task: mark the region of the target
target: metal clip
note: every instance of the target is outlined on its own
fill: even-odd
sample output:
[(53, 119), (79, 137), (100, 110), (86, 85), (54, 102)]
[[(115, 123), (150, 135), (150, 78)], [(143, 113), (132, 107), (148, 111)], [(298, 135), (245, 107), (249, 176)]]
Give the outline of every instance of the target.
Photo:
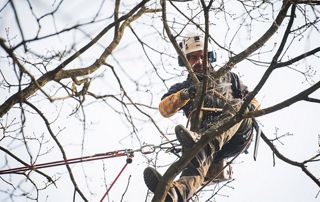
[(150, 144), (149, 145), (145, 145), (140, 148), (140, 152), (143, 154), (149, 154), (154, 152), (155, 150), (155, 146)]

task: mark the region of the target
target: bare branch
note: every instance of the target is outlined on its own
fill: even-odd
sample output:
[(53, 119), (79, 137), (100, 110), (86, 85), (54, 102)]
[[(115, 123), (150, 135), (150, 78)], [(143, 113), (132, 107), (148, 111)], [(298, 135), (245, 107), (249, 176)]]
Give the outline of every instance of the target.
[(217, 74), (215, 74), (217, 78), (226, 73), (226, 72), (231, 70), (234, 66), (236, 64), (243, 60), (251, 54), (263, 46), (276, 32), (282, 23), (286, 16), (287, 11), (291, 5), (290, 0), (284, 0), (280, 11), (277, 16), (275, 20), (267, 31), (255, 42), (251, 45), (245, 50), (238, 54), (230, 58), (228, 62), (215, 73)]
[(320, 187), (320, 183), (319, 179), (318, 179), (308, 170), (306, 165), (304, 164), (306, 163), (301, 163), (291, 160), (280, 153), (272, 143), (266, 136), (262, 131), (261, 136), (262, 138), (270, 148), (277, 157), (283, 161), (291, 165), (301, 168), (304, 173), (308, 176)]

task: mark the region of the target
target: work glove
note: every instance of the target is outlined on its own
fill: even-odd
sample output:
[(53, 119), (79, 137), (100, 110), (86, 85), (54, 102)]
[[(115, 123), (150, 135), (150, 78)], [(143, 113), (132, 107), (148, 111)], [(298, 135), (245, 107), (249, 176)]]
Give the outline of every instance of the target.
[(191, 85), (191, 86), (182, 90), (180, 96), (181, 94), (181, 99), (184, 100), (191, 99), (195, 98), (196, 92), (196, 87), (193, 85)]

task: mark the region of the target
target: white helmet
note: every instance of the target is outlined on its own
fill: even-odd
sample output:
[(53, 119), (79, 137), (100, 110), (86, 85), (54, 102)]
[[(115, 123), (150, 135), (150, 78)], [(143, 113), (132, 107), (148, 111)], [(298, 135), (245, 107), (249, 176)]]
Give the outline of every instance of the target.
[[(201, 50), (205, 49), (204, 48), (204, 36), (202, 32), (193, 31), (193, 32), (188, 33), (185, 37), (179, 44), (180, 47), (186, 56), (189, 53)], [(214, 50), (212, 49), (211, 51), (208, 47), (208, 59), (210, 63), (215, 62), (216, 62), (216, 54)], [(178, 61), (180, 66), (184, 66), (184, 64), (179, 55), (178, 57)]]
[(204, 48), (204, 37), (202, 33), (198, 32), (191, 32), (186, 35), (186, 36), (182, 41), (180, 44), (180, 46), (183, 52), (186, 54), (197, 51), (205, 49)]

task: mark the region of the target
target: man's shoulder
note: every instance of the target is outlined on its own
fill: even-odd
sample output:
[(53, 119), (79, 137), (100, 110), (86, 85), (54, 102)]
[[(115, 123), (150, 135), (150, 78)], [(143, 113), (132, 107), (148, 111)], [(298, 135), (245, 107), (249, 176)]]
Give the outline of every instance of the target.
[(181, 82), (176, 83), (171, 87), (182, 87), (183, 88), (187, 86), (189, 86), (193, 83), (188, 79), (185, 80)]
[(173, 88), (185, 88), (191, 85), (192, 85), (192, 80), (190, 76), (189, 76), (182, 81), (176, 83), (171, 86), (170, 89)]
[(187, 79), (184, 81), (176, 83), (169, 88), (168, 92), (163, 95), (162, 99), (168, 96), (181, 90), (184, 88), (186, 88), (190, 86), (192, 84), (190, 80), (188, 79)]

